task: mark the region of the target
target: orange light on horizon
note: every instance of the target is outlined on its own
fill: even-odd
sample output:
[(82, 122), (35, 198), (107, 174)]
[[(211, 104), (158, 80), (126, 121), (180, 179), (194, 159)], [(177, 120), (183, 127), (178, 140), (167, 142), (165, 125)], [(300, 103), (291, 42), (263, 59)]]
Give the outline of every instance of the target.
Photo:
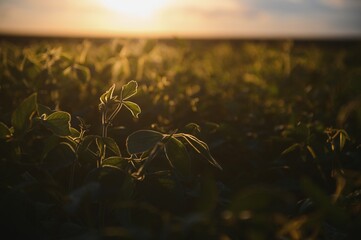
[(132, 36), (197, 37), (309, 37), (361, 36), (360, 24), (361, 20), (357, 10), (361, 8), (361, 4), (354, 1), (324, 0), (317, 4), (310, 1), (271, 1), (279, 3), (272, 5), (266, 0), (255, 1), (249, 0), (242, 1), (236, 0), (110, 0), (64, 0), (60, 1), (38, 0), (1, 0), (0, 5), (0, 34), (18, 34), (82, 36), (86, 35), (95, 36)]
[(158, 11), (166, 6), (169, 1), (165, 0), (124, 0), (120, 1), (114, 0), (98, 0), (97, 4), (107, 9), (108, 10), (121, 14), (123, 14), (129, 17), (148, 18), (153, 17)]

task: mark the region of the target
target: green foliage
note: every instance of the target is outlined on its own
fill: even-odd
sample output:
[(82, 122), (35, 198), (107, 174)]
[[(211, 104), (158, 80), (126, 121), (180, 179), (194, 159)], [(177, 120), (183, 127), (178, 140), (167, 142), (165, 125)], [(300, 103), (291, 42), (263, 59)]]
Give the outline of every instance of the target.
[(130, 111), (135, 118), (138, 118), (138, 116), (141, 112), (141, 110), (139, 106), (135, 103), (130, 101), (124, 101), (122, 102), (126, 108)]
[(49, 116), (43, 115), (42, 116), (42, 124), (50, 130), (56, 135), (61, 136), (66, 136), (71, 135), (70, 125), (71, 117), (69, 113), (61, 111), (51, 113)]
[(11, 131), (4, 123), (0, 122), (0, 137), (1, 139), (5, 139), (10, 138), (12, 134)]
[(101, 95), (100, 100), (101, 104), (105, 105), (109, 103), (111, 101), (117, 100), (115, 99), (117, 98), (113, 96), (113, 93), (115, 88), (115, 84), (113, 84), (110, 89), (105, 92), (105, 93)]
[(122, 86), (121, 92), (121, 96), (120, 94), (122, 100), (126, 100), (133, 96), (137, 93), (138, 85), (136, 81), (133, 80), (129, 82), (126, 85)]
[(187, 178), (189, 178), (190, 174), (191, 166), (191, 162), (186, 148), (183, 143), (174, 137), (171, 137), (168, 141), (165, 147), (165, 152), (166, 156), (169, 161), (170, 165), (178, 171), (182, 177)]
[(208, 145), (204, 142), (198, 139), (194, 136), (189, 134), (184, 134), (180, 133), (182, 134), (177, 134), (176, 136), (184, 139), (193, 149), (194, 150), (204, 158), (211, 164), (216, 167), (222, 170), (222, 168), (212, 156), (210, 153), (210, 151)]
[(155, 147), (158, 143), (162, 141), (165, 136), (165, 135), (159, 132), (151, 130), (138, 130), (127, 137), (126, 145), (128, 150), (129, 154), (136, 154), (145, 152), (150, 150)]
[(37, 94), (35, 93), (28, 97), (16, 108), (12, 114), (11, 122), (14, 129), (16, 135), (20, 135), (24, 134), (27, 129), (31, 126), (31, 119), (33, 115), (37, 110)]
[(126, 169), (128, 162), (126, 159), (118, 156), (111, 156), (113, 157), (109, 157), (103, 160), (103, 166), (110, 166), (115, 167), (121, 170), (122, 170)]
[(135, 39), (93, 40), (72, 40), (6, 41), (0, 42), (0, 183), (1, 197), (0, 212), (2, 228), (14, 238), (59, 239), (108, 238), (145, 239), (352, 239), (358, 234), (361, 225), (360, 214), (361, 124), (360, 41), (337, 42), (287, 41), (220, 41)]

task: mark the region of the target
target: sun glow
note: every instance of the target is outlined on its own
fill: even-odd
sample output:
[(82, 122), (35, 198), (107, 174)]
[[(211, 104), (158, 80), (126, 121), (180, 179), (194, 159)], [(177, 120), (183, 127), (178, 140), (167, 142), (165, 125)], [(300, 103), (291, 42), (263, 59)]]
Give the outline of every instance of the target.
[(158, 11), (164, 7), (168, 1), (166, 0), (99, 0), (99, 3), (107, 9), (111, 11), (112, 11), (132, 17), (148, 18), (154, 16)]

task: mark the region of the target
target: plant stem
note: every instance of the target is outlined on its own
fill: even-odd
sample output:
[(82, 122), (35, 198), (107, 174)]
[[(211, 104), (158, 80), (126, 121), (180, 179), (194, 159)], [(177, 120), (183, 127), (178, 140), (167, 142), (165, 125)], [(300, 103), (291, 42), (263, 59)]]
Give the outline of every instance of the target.
[[(75, 151), (75, 158), (73, 163), (71, 167), (71, 170), (69, 180), (69, 192), (73, 190), (74, 186), (75, 173), (77, 162), (78, 164), (78, 153), (81, 141), (81, 139), (77, 144)], [(83, 135), (84, 133), (82, 130), (79, 138), (82, 139), (83, 139)]]
[(114, 118), (121, 109), (123, 104), (121, 103), (119, 103), (111, 115), (109, 116), (108, 121), (108, 126)]
[[(108, 134), (108, 127), (110, 126), (111, 122), (120, 110), (122, 106), (122, 103), (119, 103), (115, 109), (109, 117), (107, 117), (107, 107), (105, 107), (102, 111), (102, 119), (101, 117), (102, 125), (102, 138), (106, 138)], [(99, 201), (98, 216), (99, 224), (99, 228), (101, 228), (104, 226), (105, 210), (104, 202), (101, 200)], [(102, 163), (103, 161), (106, 157), (106, 144), (104, 144), (103, 147), (103, 152), (99, 157), (97, 166), (98, 168), (102, 168)]]

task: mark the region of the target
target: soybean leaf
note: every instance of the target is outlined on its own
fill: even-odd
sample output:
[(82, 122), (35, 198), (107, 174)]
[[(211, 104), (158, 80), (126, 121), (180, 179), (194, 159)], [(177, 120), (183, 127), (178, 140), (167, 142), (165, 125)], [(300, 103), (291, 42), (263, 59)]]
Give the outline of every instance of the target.
[(130, 111), (135, 118), (138, 118), (138, 116), (141, 112), (141, 110), (139, 106), (135, 103), (130, 101), (123, 101), (124, 106)]
[(117, 156), (111, 156), (113, 157), (109, 157), (103, 160), (103, 166), (113, 166), (118, 168), (122, 170), (125, 170), (127, 166), (128, 162), (127, 160), (121, 157)]
[(40, 116), (44, 114), (49, 115), (55, 111), (52, 110), (48, 107), (41, 104), (38, 104), (38, 115)]
[(201, 130), (199, 125), (194, 123), (190, 123), (185, 126), (185, 131), (191, 134), (195, 134), (200, 132)]
[(80, 138), (79, 140), (80, 134), (80, 132), (74, 128), (70, 127), (70, 129), (71, 135), (67, 138), (64, 139), (65, 142), (70, 145), (73, 149), (77, 149), (78, 144), (80, 143)]
[(174, 137), (171, 137), (168, 141), (165, 147), (165, 152), (166, 156), (169, 161), (170, 165), (179, 173), (181, 177), (188, 178), (190, 174), (190, 159), (187, 151), (186, 148), (183, 143)]
[(129, 154), (133, 154), (142, 153), (147, 151), (151, 149), (159, 142), (164, 138), (164, 134), (161, 133), (156, 131), (150, 130), (139, 130), (129, 135), (126, 141), (126, 146), (129, 153)]
[(115, 88), (115, 84), (113, 84), (105, 93), (101, 95), (100, 99), (101, 103), (105, 104), (106, 103), (111, 99), (113, 98), (113, 93)]
[(31, 117), (37, 110), (37, 93), (33, 93), (33, 94), (26, 98), (15, 110), (12, 115), (11, 122), (16, 134), (18, 133), (21, 134), (30, 126), (31, 122)]
[(70, 127), (70, 129), (71, 135), (69, 135), (73, 138), (76, 138), (80, 136), (80, 132), (76, 129), (72, 127)]
[(67, 136), (71, 135), (70, 124), (71, 117), (69, 113), (61, 111), (58, 111), (53, 113), (46, 117), (43, 123), (46, 127), (56, 135), (61, 136)]
[(0, 122), (0, 139), (6, 139), (10, 137), (11, 137), (12, 134), (9, 128), (2, 122)]
[(109, 150), (110, 150), (118, 156), (121, 156), (121, 153), (119, 148), (117, 144), (114, 139), (107, 137), (105, 138), (103, 138), (103, 142)]
[(208, 145), (204, 142), (200, 140), (194, 136), (189, 134), (185, 134), (183, 133), (178, 135), (179, 136), (184, 138), (194, 150), (207, 160), (210, 164), (222, 170), (222, 168), (218, 163), (213, 157), (210, 152)]
[(83, 82), (86, 82), (90, 80), (91, 74), (89, 68), (86, 67), (78, 64), (76, 64), (72, 67), (75, 69), (77, 77)]
[(87, 150), (90, 146), (99, 136), (93, 135), (89, 135), (85, 136), (81, 142), (79, 147), (79, 151), (83, 151)]
[(98, 137), (95, 139), (99, 154), (99, 156), (103, 156), (104, 154), (104, 144), (103, 139), (102, 137)]
[(307, 145), (307, 149), (312, 156), (314, 160), (315, 159), (316, 159), (317, 156), (315, 152), (311, 146)]
[(124, 100), (125, 100), (136, 94), (137, 92), (138, 85), (136, 81), (133, 80), (129, 82), (126, 85), (122, 86), (121, 93), (121, 99)]
[(287, 154), (297, 149), (298, 148), (299, 148), (302, 146), (298, 143), (296, 143), (292, 145), (286, 149), (280, 154), (284, 155)]
[(339, 133), (340, 147), (340, 151), (342, 151), (346, 142), (346, 140), (350, 140), (350, 139), (346, 131), (342, 130), (341, 129)]

